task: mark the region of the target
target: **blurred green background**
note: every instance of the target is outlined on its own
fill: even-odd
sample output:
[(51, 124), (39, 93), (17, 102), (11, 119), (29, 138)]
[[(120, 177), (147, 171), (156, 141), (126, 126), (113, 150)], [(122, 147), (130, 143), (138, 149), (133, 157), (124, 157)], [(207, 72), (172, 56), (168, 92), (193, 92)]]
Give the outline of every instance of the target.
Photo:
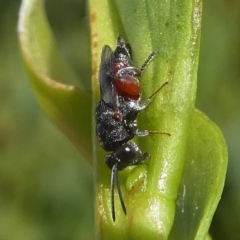
[[(20, 2), (16, 0), (0, 0), (0, 240), (64, 239), (69, 240), (90, 239), (94, 238), (92, 169), (90, 165), (81, 159), (77, 151), (71, 144), (45, 116), (39, 107), (29, 85), (20, 56), (17, 35), (17, 21)], [(229, 165), (225, 189), (210, 230), (213, 239), (240, 239), (240, 83), (240, 0), (210, 0), (203, 3), (203, 18), (197, 100), (196, 104), (198, 108), (207, 114), (221, 129), (226, 139), (229, 151)], [(47, 0), (46, 5), (48, 17), (63, 54), (77, 75), (89, 81), (91, 72), (88, 20), (86, 16), (87, 3), (83, 0)], [(86, 81), (86, 87), (90, 89), (90, 82)]]

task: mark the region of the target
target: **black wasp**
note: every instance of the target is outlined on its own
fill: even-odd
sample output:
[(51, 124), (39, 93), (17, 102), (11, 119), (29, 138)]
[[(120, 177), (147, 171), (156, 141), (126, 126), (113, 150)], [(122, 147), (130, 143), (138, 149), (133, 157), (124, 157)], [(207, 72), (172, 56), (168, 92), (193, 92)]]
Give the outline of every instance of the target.
[(140, 77), (147, 66), (158, 53), (157, 51), (152, 52), (146, 60), (140, 69), (134, 67), (131, 58), (131, 52), (130, 45), (126, 44), (121, 36), (118, 36), (117, 41), (117, 47), (113, 53), (112, 49), (107, 45), (104, 46), (102, 51), (100, 67), (100, 87), (101, 99), (96, 108), (96, 134), (99, 141), (104, 150), (112, 152), (106, 156), (105, 162), (111, 170), (111, 199), (112, 217), (115, 222), (114, 189), (114, 184), (116, 184), (123, 211), (126, 215), (126, 210), (118, 178), (118, 172), (129, 166), (141, 164), (144, 159), (148, 156), (148, 153), (143, 153), (134, 142), (128, 142), (135, 136), (146, 136), (150, 134), (165, 134), (170, 135), (169, 133), (154, 131), (150, 131), (146, 130), (142, 131), (138, 131), (137, 120), (137, 115), (148, 106), (152, 99), (167, 83), (166, 82), (146, 100), (141, 103), (141, 88), (140, 83), (137, 77)]

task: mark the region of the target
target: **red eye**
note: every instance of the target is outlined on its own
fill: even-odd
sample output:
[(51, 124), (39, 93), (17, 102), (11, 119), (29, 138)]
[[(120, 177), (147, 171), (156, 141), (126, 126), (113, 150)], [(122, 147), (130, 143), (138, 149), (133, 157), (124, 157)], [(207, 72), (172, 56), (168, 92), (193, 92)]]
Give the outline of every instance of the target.
[(115, 81), (117, 89), (119, 95), (127, 99), (138, 100), (140, 96), (141, 90), (140, 84), (137, 78), (134, 77), (130, 75), (125, 75), (127, 76), (123, 76), (120, 78), (116, 78)]

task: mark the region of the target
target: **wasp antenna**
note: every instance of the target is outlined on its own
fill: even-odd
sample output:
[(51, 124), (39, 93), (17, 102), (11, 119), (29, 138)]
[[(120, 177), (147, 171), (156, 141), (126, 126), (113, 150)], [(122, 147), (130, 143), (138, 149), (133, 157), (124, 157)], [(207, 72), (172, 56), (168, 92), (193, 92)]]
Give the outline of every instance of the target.
[(127, 213), (125, 205), (122, 194), (120, 186), (118, 176), (118, 172), (116, 168), (115, 179), (115, 180), (118, 192), (119, 197), (123, 211), (126, 216)]
[(117, 170), (116, 172), (117, 168), (117, 165), (115, 165), (117, 164), (113, 165), (111, 173), (111, 184), (110, 188), (111, 194), (111, 204), (112, 218), (115, 223), (115, 210), (114, 195), (114, 186), (115, 178), (117, 177), (115, 177)]

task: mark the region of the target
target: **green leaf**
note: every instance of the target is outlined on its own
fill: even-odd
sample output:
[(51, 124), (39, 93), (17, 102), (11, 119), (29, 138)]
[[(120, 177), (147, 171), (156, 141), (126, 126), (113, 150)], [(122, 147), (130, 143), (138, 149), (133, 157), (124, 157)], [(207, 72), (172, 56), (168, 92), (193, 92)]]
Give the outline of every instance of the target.
[(169, 239), (205, 239), (208, 230), (214, 213), (221, 196), (225, 180), (227, 165), (227, 150), (225, 142), (221, 132), (217, 126), (201, 112), (195, 110), (189, 130), (188, 145), (188, 150), (186, 154), (186, 159), (182, 179), (178, 196), (176, 203), (177, 207), (174, 225)]
[(69, 83), (81, 86), (81, 82), (75, 76), (64, 60), (60, 53), (46, 17), (43, 1), (39, 0), (23, 0), (21, 6), (18, 27), (20, 45), (22, 55), (31, 84), (41, 106), (48, 116), (74, 144), (79, 150), (83, 157), (91, 161), (92, 157), (91, 136), (91, 95), (83, 90), (74, 86), (65, 84)]
[[(94, 136), (94, 168), (96, 201), (96, 238), (111, 239), (113, 235), (125, 239), (205, 239), (215, 210), (221, 195), (225, 177), (227, 162), (227, 153), (225, 144), (221, 134), (217, 127), (201, 113), (194, 109), (196, 94), (201, 15), (201, 1), (194, 0), (159, 1), (155, 0), (117, 0), (113, 1), (101, 0), (90, 0), (90, 17), (92, 40), (93, 102), (90, 95), (81, 89), (81, 81), (78, 81), (61, 56), (47, 21), (42, 1), (38, 0), (24, 0), (22, 4), (19, 23), (19, 37), (22, 54), (32, 87), (42, 107), (49, 117), (69, 138), (77, 147), (86, 159), (91, 160), (92, 156), (91, 138), (92, 104), (94, 109), (99, 98), (98, 71), (100, 59), (101, 49), (105, 43), (115, 49), (117, 35), (121, 34), (132, 46), (133, 60), (136, 67), (140, 67), (150, 53), (154, 50), (159, 50), (161, 54), (148, 66), (141, 79), (143, 99), (147, 98), (166, 81), (170, 82), (154, 99), (150, 106), (139, 117), (139, 129), (157, 130), (171, 133), (171, 137), (160, 135), (150, 136), (136, 140), (143, 151), (150, 151), (151, 159), (140, 166), (126, 169), (120, 173), (120, 181), (127, 209), (127, 216), (124, 215), (116, 194), (116, 222), (112, 221), (111, 214), (110, 191), (110, 171), (104, 163), (106, 153), (101, 149)], [(79, 88), (65, 83), (78, 84)]]
[[(143, 95), (141, 99), (146, 99), (159, 87), (166, 81), (170, 83), (155, 98), (149, 107), (139, 117), (139, 129), (157, 130), (171, 133), (171, 137), (163, 136), (150, 136), (136, 140), (143, 151), (150, 151), (151, 159), (147, 164), (136, 167), (132, 170), (129, 168), (119, 173), (121, 185), (127, 209), (127, 216), (124, 215), (116, 193), (116, 223), (111, 220), (110, 183), (110, 172), (104, 164), (104, 155), (97, 142), (94, 158), (96, 201), (97, 238), (108, 239), (112, 236), (121, 236), (121, 239), (168, 239), (169, 235), (179, 239), (174, 235), (182, 225), (178, 219), (179, 201), (179, 191), (183, 186), (182, 177), (192, 186), (188, 189), (194, 190), (191, 172), (185, 170), (191, 167), (192, 162), (187, 160), (195, 147), (194, 143), (201, 142), (200, 133), (194, 128), (195, 123), (202, 131), (207, 123), (211, 135), (198, 151), (203, 153), (196, 156), (192, 172), (197, 173), (202, 160), (206, 165), (213, 160), (208, 153), (209, 148), (215, 148), (215, 143), (226, 153), (226, 149), (219, 132), (210, 121), (203, 120), (200, 113), (195, 113), (194, 109), (196, 93), (198, 60), (199, 54), (202, 1), (192, 0), (162, 1), (154, 0), (134, 0), (128, 1), (124, 0), (106, 1), (90, 0), (90, 6), (93, 60), (94, 72), (97, 72), (102, 46), (106, 44), (114, 49), (116, 45), (115, 41), (118, 34), (123, 36), (126, 42), (130, 43), (132, 48), (134, 66), (140, 67), (148, 55), (154, 50), (160, 50), (160, 56), (156, 57), (143, 74), (141, 81)], [(205, 188), (205, 192), (198, 196), (199, 211), (196, 217), (191, 218), (191, 214), (195, 214), (193, 207), (188, 214), (184, 230), (181, 234), (188, 233), (196, 239), (205, 239), (208, 231), (213, 213), (219, 200), (222, 188), (221, 183), (219, 189), (216, 185)], [(201, 175), (200, 183), (214, 175), (223, 185), (226, 169), (227, 154), (222, 154), (222, 166), (206, 173), (208, 177)], [(98, 82), (97, 75), (93, 79), (93, 86), (94, 102), (98, 102), (99, 96)], [(220, 155), (214, 150), (214, 162)], [(189, 129), (193, 125), (193, 134)], [(213, 193), (211, 187), (218, 190)], [(195, 138), (189, 142), (189, 137)], [(186, 198), (186, 205), (190, 199)], [(181, 204), (180, 210), (184, 209)]]

